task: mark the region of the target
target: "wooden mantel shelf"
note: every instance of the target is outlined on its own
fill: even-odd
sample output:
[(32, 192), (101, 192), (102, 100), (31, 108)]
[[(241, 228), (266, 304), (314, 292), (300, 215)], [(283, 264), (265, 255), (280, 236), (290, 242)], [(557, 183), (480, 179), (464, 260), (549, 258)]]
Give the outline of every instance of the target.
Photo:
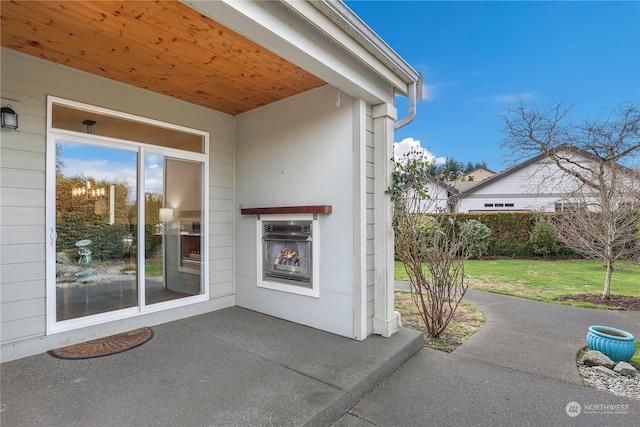
[(241, 215), (277, 214), (315, 214), (313, 213), (322, 214), (332, 214), (332, 205), (313, 205), (311, 206), (289, 206), (269, 207), (247, 208), (241, 208)]

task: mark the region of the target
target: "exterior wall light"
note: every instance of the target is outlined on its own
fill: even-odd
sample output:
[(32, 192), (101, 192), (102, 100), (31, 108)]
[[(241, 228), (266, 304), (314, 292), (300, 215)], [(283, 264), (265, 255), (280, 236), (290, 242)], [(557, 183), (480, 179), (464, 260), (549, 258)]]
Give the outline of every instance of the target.
[(1, 113), (1, 127), (11, 129), (18, 129), (18, 114), (11, 108), (11, 104), (6, 107), (3, 107), (0, 109)]

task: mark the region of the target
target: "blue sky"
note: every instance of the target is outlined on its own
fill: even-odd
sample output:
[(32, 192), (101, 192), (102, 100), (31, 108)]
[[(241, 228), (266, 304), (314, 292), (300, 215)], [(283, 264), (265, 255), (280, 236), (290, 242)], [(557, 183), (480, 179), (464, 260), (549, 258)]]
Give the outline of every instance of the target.
[[(130, 189), (129, 197), (135, 199), (138, 179), (137, 174), (137, 163), (138, 155), (136, 151), (81, 144), (59, 140), (60, 154), (57, 160), (62, 161), (62, 174), (68, 177), (74, 177), (81, 176), (99, 181), (126, 183)], [(163, 193), (164, 178), (163, 155), (148, 153), (145, 156), (145, 191), (161, 194)]]
[[(489, 168), (497, 172), (511, 165), (501, 144), (504, 138), (502, 113), (508, 108), (517, 107), (517, 95), (529, 106), (542, 107), (562, 100), (568, 106), (573, 105), (572, 118), (576, 121), (606, 113), (623, 102), (640, 100), (640, 2), (514, 1), (485, 2), (481, 1), (347, 1), (346, 4), (411, 65), (424, 76), (425, 99), (418, 103), (416, 120), (395, 133), (396, 142), (416, 140), (435, 157), (451, 157), (465, 163), (486, 161)], [(399, 117), (406, 115), (406, 98), (398, 96)]]

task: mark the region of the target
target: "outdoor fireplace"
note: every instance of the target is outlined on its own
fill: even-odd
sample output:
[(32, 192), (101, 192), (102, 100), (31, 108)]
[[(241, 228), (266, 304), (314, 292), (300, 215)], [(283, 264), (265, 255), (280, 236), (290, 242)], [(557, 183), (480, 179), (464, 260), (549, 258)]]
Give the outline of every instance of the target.
[(312, 246), (313, 238), (312, 228), (313, 220), (290, 220), (288, 221), (262, 221), (262, 278), (269, 281), (308, 288), (313, 288), (313, 250)]
[(272, 207), (244, 208), (241, 204), (241, 215), (256, 215), (257, 287), (320, 298), (320, 215), (332, 214), (332, 205), (288, 206)]

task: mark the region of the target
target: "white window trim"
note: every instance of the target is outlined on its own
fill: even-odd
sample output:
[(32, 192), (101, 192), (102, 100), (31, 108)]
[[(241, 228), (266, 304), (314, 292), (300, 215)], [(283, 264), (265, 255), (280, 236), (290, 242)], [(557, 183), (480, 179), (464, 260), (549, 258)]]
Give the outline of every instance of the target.
[[(138, 305), (134, 307), (57, 322), (56, 318), (57, 309), (56, 300), (56, 253), (55, 216), (56, 196), (55, 188), (56, 182), (55, 171), (56, 159), (55, 140), (67, 137), (77, 141), (133, 151), (140, 153), (138, 163), (138, 182), (144, 182), (144, 169), (141, 165), (146, 152), (153, 152), (186, 160), (203, 162), (203, 205), (202, 220), (203, 224), (209, 224), (209, 136), (208, 132), (91, 105), (47, 95), (46, 162), (45, 218), (46, 312), (46, 334), (49, 335), (134, 317), (208, 301), (210, 297), (209, 286), (209, 269), (208, 254), (210, 229), (206, 228), (207, 232), (201, 236), (203, 249), (207, 251), (202, 258), (202, 279), (203, 293), (192, 296), (145, 306), (143, 287), (139, 285), (144, 281), (144, 275), (139, 275), (137, 286), (139, 294)], [(54, 128), (52, 124), (52, 113), (54, 104), (84, 109), (93, 112), (169, 129), (202, 136), (204, 141), (204, 153), (199, 153), (137, 142), (96, 135), (88, 136), (84, 133)], [(137, 200), (144, 200), (144, 186), (138, 185)], [(138, 223), (144, 222), (144, 206), (138, 212)], [(139, 253), (144, 253), (144, 239), (138, 236), (143, 248)], [(139, 272), (142, 262), (139, 256), (137, 268)], [(144, 233), (144, 227), (139, 227), (139, 233)]]

